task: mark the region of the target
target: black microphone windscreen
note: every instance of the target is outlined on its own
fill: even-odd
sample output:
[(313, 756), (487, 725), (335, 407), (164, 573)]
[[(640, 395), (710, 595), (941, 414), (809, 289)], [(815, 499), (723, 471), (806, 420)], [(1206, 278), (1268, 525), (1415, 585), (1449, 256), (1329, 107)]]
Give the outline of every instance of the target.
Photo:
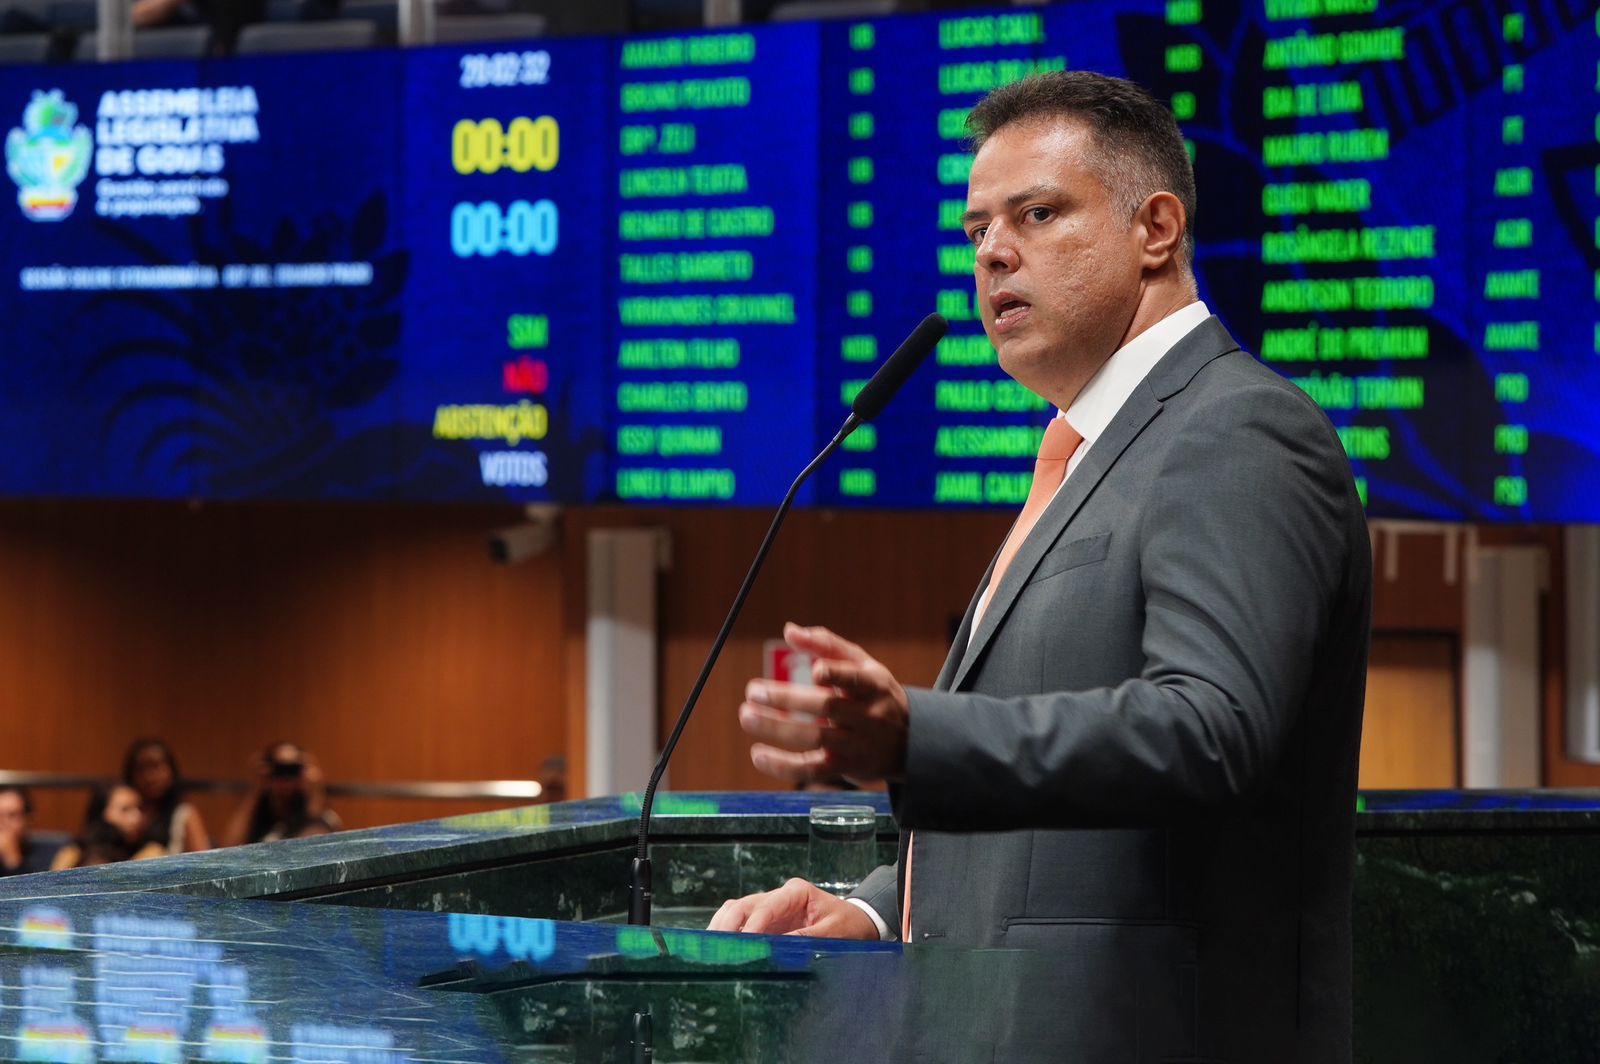
[(946, 333), (948, 326), (946, 319), (938, 313), (931, 313), (923, 320), (860, 391), (852, 404), (852, 412), (860, 422), (870, 422), (879, 415), (904, 383), (933, 350)]

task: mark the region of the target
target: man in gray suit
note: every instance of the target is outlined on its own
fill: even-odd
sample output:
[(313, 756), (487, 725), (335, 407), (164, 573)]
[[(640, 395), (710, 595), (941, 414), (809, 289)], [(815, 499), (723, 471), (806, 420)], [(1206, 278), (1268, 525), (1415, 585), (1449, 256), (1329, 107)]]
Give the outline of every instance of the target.
[(1042, 1023), (1079, 1059), (1128, 1061), (1347, 1062), (1350, 1058), (1353, 819), (1370, 611), (1370, 553), (1362, 509), (1336, 432), (1307, 396), (1243, 352), (1197, 299), (1188, 223), (1196, 201), (1190, 163), (1172, 115), (1136, 86), (1089, 73), (1042, 74), (991, 93), (968, 119), (976, 141), (965, 226), (976, 247), (976, 290), (1002, 369), (1064, 412), (1047, 434), (1031, 500), (977, 590), (934, 690), (907, 689), (863, 649), (824, 629), (785, 628), (790, 645), (814, 655), (816, 688), (752, 681), (739, 712), (758, 768), (789, 781), (831, 774), (888, 781), (902, 834), (899, 864), (876, 871), (848, 901), (801, 882), (724, 904), (712, 929), (861, 937), (1048, 951), (1059, 959), (1051, 986), (1034, 987), (1008, 1031)]

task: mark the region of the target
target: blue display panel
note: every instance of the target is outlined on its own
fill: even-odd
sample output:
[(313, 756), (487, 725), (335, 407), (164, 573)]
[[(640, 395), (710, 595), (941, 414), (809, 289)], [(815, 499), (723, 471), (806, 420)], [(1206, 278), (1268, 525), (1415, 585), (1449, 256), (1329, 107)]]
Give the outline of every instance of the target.
[(1090, 69), (1135, 78), (1171, 104), (1193, 148), (1199, 183), (1197, 272), (1204, 297), (1249, 348), (1316, 398), (1336, 422), (1373, 515), (1506, 520), (1600, 520), (1600, 200), (1600, 26), (1577, 0), (1429, 4), (1358, 0), (1132, 0), (737, 29), (712, 33), (221, 61), (0, 68), (0, 116), (17, 206), (0, 210), (0, 492), (15, 495), (771, 503), (839, 425), (855, 392), (927, 310), (950, 317), (952, 332), (878, 423), (859, 431), (801, 499), (812, 504), (947, 507), (1018, 505), (1048, 408), (1002, 374), (982, 331), (959, 214), (965, 206), (964, 112), (987, 90), (1035, 70)]
[(1165, 49), (1129, 72), (1162, 86), (1197, 145), (1202, 282), (1245, 343), (1314, 396), (1338, 425), (1372, 514), (1479, 519), (1594, 520), (1600, 513), (1600, 427), (1589, 411), (1600, 390), (1596, 268), (1599, 88), (1595, 10), (1577, 2), (1443, 4), (1269, 0), (1225, 21), (1185, 0), (1148, 21), (1165, 23)]
[(733, 33), (624, 39), (615, 42), (616, 90), (611, 96), (607, 170), (616, 198), (613, 288), (616, 330), (606, 353), (613, 369), (613, 498), (641, 501), (746, 502), (776, 500), (816, 449), (814, 382), (817, 192), (817, 40), (812, 28), (760, 27)]
[(596, 97), (608, 82), (609, 47), (603, 39), (579, 39), (490, 51), (483, 47), (421, 50), (407, 55), (400, 172), (404, 180), (403, 244), (411, 253), (402, 344), (408, 361), (398, 397), (407, 459), (428, 485), (412, 496), (432, 499), (480, 496), (572, 500), (594, 498), (606, 480), (606, 376), (601, 351), (609, 321), (610, 274), (604, 256), (611, 199), (605, 188), (608, 172), (594, 117)]
[(986, 90), (1034, 71), (1066, 68), (1065, 49), (1051, 41), (1042, 13), (1022, 12), (825, 25), (823, 183), (826, 214), (818, 226), (823, 236), (821, 276), (831, 279), (821, 315), (822, 408), (842, 420), (856, 391), (927, 309), (936, 309), (952, 323), (949, 335), (876, 424), (852, 437), (829, 480), (830, 501), (902, 506), (996, 504), (1020, 506), (1027, 494), (1035, 454), (1048, 414), (1045, 402), (1002, 374), (982, 327), (973, 289), (974, 250), (961, 227), (971, 155), (964, 147), (966, 111)]
[(4, 323), (8, 352), (0, 364), (5, 489), (10, 493), (236, 497), (370, 497), (396, 472), (394, 383), (401, 376), (400, 323), (406, 258), (399, 234), (398, 114), (391, 102), (402, 84), (399, 55), (372, 54), (352, 79), (346, 57), (308, 56), (289, 63), (91, 65), (64, 72), (0, 69), (0, 108), (18, 124), (7, 139), (8, 167), (19, 186), (17, 209), (4, 212)]

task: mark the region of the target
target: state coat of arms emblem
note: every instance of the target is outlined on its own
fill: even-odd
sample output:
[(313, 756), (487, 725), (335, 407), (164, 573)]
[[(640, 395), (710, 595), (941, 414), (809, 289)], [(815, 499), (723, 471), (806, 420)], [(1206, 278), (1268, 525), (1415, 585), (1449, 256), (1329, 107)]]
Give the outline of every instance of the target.
[(34, 221), (59, 221), (70, 215), (77, 202), (77, 187), (87, 175), (94, 144), (89, 130), (77, 122), (78, 110), (58, 89), (47, 92), (35, 91), (24, 112), (22, 127), (12, 129), (6, 138), (5, 153), (8, 174), (18, 187), (18, 202), (25, 216)]

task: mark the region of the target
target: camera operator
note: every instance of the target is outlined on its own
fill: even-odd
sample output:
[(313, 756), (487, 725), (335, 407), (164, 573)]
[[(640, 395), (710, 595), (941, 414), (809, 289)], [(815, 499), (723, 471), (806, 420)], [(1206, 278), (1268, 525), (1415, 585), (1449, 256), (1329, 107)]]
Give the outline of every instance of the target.
[(337, 815), (327, 807), (323, 774), (313, 754), (291, 742), (278, 742), (269, 746), (254, 759), (255, 785), (233, 814), (222, 836), (222, 844), (228, 846), (321, 834), (340, 830), (342, 825)]

